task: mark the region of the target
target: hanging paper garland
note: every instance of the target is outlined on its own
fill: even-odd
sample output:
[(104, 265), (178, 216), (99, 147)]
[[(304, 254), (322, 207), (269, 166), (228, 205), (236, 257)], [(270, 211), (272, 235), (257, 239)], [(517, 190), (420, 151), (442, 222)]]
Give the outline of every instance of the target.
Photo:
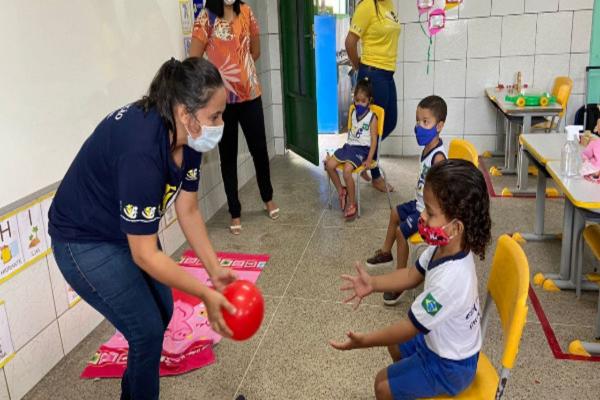
[(449, 10), (458, 6), (464, 1), (462, 0), (446, 0), (445, 10)]
[[(427, 74), (429, 73), (429, 69), (431, 58), (431, 49), (433, 42), (432, 38), (444, 29), (446, 21), (446, 11), (456, 7), (464, 1), (462, 0), (444, 0), (444, 8), (439, 8), (433, 9), (436, 2), (435, 0), (417, 0), (417, 7), (419, 15), (419, 22), (422, 30), (429, 40), (427, 55)], [(422, 21), (421, 16), (427, 13), (427, 17), (426, 21)], [(423, 22), (427, 22), (428, 26), (427, 32), (423, 26)]]
[(441, 9), (437, 9), (430, 12), (429, 17), (429, 24), (428, 29), (431, 36), (433, 36), (440, 32), (445, 26), (446, 17), (445, 10)]
[(420, 15), (427, 12), (432, 8), (434, 4), (434, 0), (417, 0), (417, 7)]

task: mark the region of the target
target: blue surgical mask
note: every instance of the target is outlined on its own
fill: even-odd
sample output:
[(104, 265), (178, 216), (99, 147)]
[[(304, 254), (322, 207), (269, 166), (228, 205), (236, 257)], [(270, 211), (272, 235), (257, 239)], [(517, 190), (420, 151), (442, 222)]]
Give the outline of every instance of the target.
[(188, 146), (194, 150), (198, 152), (204, 153), (209, 151), (215, 148), (221, 139), (223, 133), (224, 125), (219, 125), (217, 126), (201, 126), (201, 134), (199, 137), (193, 138), (190, 133), (187, 127), (185, 127), (188, 134), (187, 138)]
[(423, 127), (418, 124), (413, 128), (416, 136), (417, 142), (420, 146), (425, 146), (429, 144), (438, 134), (436, 125), (429, 129)]
[(369, 106), (368, 105), (366, 106), (355, 103), (354, 104), (355, 108), (357, 117), (365, 115), (365, 113), (369, 110)]

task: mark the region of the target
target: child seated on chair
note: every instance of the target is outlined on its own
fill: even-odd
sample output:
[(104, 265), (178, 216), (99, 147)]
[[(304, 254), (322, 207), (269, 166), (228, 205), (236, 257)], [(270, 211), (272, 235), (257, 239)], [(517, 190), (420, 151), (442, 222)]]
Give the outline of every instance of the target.
[(399, 292), (414, 288), (424, 281), (424, 290), (411, 305), (407, 318), (387, 327), (368, 333), (348, 332), (346, 342), (329, 341), (332, 347), (341, 350), (386, 346), (394, 362), (376, 375), (374, 386), (376, 399), (404, 399), (427, 398), (440, 395), (456, 395), (468, 387), (475, 377), (482, 341), (480, 325), (480, 307), (474, 254), (484, 259), (485, 250), (491, 239), (491, 224), (487, 187), (482, 173), (470, 162), (451, 158), (434, 165), (427, 175), (424, 190), (425, 208), (418, 221), (419, 230), (428, 246), (413, 267), (396, 270), (386, 275), (370, 276), (360, 264), (356, 264), (357, 276), (343, 275), (346, 284), (340, 289), (352, 291), (345, 303), (357, 299), (355, 309), (363, 298), (374, 292), (394, 291)]
[[(391, 210), (386, 237), (381, 249), (377, 250), (373, 256), (366, 260), (367, 267), (385, 266), (389, 265), (394, 261), (391, 252), (394, 242), (397, 242), (397, 252), (396, 269), (406, 268), (409, 250), (408, 239), (414, 234), (418, 232), (418, 219), (425, 207), (423, 199), (423, 188), (427, 173), (431, 167), (447, 158), (447, 152), (440, 137), (447, 115), (447, 105), (441, 97), (433, 95), (421, 100), (417, 106), (415, 132), (417, 142), (420, 146), (424, 146), (420, 159), (420, 171), (415, 193), (416, 199), (399, 205)], [(402, 292), (387, 292), (383, 294), (384, 304), (392, 306), (399, 303)]]
[[(354, 218), (357, 213), (357, 207), (355, 201), (355, 186), (352, 176), (353, 170), (361, 166), (367, 169), (371, 167), (376, 150), (378, 137), (377, 126), (377, 116), (369, 109), (372, 97), (372, 86), (366, 77), (357, 83), (354, 93), (354, 109), (351, 115), (351, 123), (346, 144), (324, 160), (326, 169), (338, 193), (340, 207), (344, 212), (344, 216), (348, 219)], [(346, 186), (342, 186), (340, 178), (336, 170), (339, 164), (343, 164), (343, 175)]]

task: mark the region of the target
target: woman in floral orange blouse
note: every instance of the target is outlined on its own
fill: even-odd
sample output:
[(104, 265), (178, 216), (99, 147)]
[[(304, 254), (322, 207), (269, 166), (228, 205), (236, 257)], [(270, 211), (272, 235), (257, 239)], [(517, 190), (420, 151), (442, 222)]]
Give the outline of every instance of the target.
[(267, 150), (264, 120), (261, 97), (261, 90), (256, 69), (255, 62), (260, 55), (259, 26), (251, 8), (240, 0), (207, 0), (205, 6), (195, 22), (190, 50), (190, 56), (202, 57), (206, 51), (209, 60), (220, 70), (227, 92), (227, 104), (223, 117), (225, 128), (219, 147), (222, 174), (231, 218), (230, 231), (234, 234), (241, 234), (241, 206), (238, 196), (237, 166), (238, 140), (238, 122), (241, 126), (254, 163), (259, 190), (269, 218), (278, 219), (279, 209), (273, 201), (273, 191), (270, 179), (269, 159)]

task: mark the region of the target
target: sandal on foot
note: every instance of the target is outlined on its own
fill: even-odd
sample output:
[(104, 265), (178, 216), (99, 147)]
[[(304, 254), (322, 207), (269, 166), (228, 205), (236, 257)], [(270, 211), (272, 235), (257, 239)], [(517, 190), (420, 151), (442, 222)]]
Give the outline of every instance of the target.
[(355, 204), (348, 204), (348, 205), (344, 213), (344, 217), (345, 217), (347, 221), (354, 220), (357, 215), (357, 205)]
[(242, 225), (240, 224), (238, 225), (233, 225), (229, 226), (230, 233), (234, 235), (240, 235), (242, 230)]
[(344, 211), (346, 207), (347, 195), (348, 195), (346, 187), (343, 187), (341, 193), (338, 194), (339, 204), (342, 211)]
[(269, 211), (269, 210), (265, 208), (265, 212), (266, 210), (270, 219), (271, 218), (273, 220), (277, 220), (279, 217), (280, 210), (279, 208), (275, 208), (275, 209)]

